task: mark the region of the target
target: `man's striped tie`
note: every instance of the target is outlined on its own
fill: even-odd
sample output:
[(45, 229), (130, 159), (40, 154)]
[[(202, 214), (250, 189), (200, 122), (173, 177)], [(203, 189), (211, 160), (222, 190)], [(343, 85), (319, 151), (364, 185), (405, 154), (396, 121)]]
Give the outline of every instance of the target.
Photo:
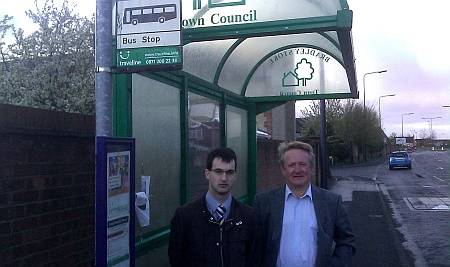
[(221, 205), (217, 207), (216, 212), (218, 216), (218, 221), (219, 225), (222, 225), (224, 221), (224, 213), (226, 212), (226, 208), (222, 205)]

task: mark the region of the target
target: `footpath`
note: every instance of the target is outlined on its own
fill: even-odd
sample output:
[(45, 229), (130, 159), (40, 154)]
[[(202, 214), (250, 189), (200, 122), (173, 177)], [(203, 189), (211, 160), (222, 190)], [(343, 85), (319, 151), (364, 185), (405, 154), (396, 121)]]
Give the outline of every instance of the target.
[(332, 179), (329, 183), (329, 190), (341, 195), (345, 206), (349, 214), (353, 229), (357, 238), (356, 253), (353, 259), (353, 266), (357, 267), (386, 266), (414, 266), (414, 261), (411, 255), (402, 247), (403, 237), (396, 229), (391, 209), (386, 204), (388, 201), (380, 190), (376, 181), (377, 168), (382, 168), (387, 166), (387, 157), (372, 159), (365, 163), (342, 166), (331, 166)]

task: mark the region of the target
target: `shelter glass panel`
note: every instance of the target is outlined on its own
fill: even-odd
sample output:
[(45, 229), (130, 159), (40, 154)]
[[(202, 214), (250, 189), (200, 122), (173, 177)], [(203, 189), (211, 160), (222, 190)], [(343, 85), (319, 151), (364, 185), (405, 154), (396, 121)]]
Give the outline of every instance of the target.
[(247, 178), (248, 170), (248, 116), (247, 111), (236, 107), (231, 106), (227, 106), (227, 146), (235, 150), (237, 157), (237, 162), (238, 164), (237, 169), (238, 177), (233, 187), (232, 195), (235, 197), (239, 197), (247, 195), (248, 191), (248, 179)]
[(220, 147), (220, 134), (219, 111), (219, 104), (218, 102), (190, 92), (188, 96), (189, 128), (189, 184), (190, 200), (196, 199), (203, 195), (208, 189), (208, 181), (205, 176), (206, 162), (207, 154), (214, 149)]
[[(248, 88), (243, 88), (247, 79), (254, 75), (253, 69), (266, 61), (272, 63), (265, 67), (269, 68), (282, 60), (284, 64), (288, 64), (289, 60), (294, 61), (292, 55), (302, 56), (306, 53), (314, 57), (320, 56), (321, 51), (327, 51), (327, 55), (339, 55), (338, 47), (330, 40), (336, 41), (337, 37), (336, 34), (328, 33), (323, 35), (315, 33), (309, 34), (300, 34), (284, 36), (275, 36), (260, 38), (254, 38), (248, 39), (241, 43), (231, 54), (222, 69), (218, 85), (231, 91), (241, 94), (242, 90)], [(290, 70), (274, 69), (269, 71), (262, 76), (252, 80), (258, 86), (267, 87), (271, 92), (262, 91), (257, 95), (245, 95), (248, 96), (268, 96), (279, 95), (282, 78), (275, 74), (292, 71)], [(272, 86), (266, 86), (268, 82), (274, 83), (274, 80), (278, 81), (276, 89)], [(337, 57), (338, 62), (342, 62), (342, 56)], [(310, 48), (302, 50), (300, 46)], [(344, 73), (344, 79), (346, 79), (345, 71)], [(327, 77), (328, 80), (333, 77)]]
[(183, 71), (187, 72), (200, 78), (212, 83), (219, 65), (221, 61), (223, 56), (234, 42), (236, 40), (222, 40), (220, 41), (214, 41), (188, 44), (183, 47)]
[(151, 176), (150, 189), (150, 226), (142, 229), (136, 222), (136, 237), (148, 232), (168, 225), (176, 209), (180, 204), (180, 178), (181, 174), (180, 151), (180, 104), (179, 89), (137, 74), (132, 74), (132, 114), (133, 136), (136, 140), (136, 191), (140, 191), (140, 185), (141, 175)]
[(338, 61), (328, 54), (320, 50), (310, 47), (293, 47), (278, 52), (265, 60), (258, 68), (250, 80), (246, 92), (246, 96), (252, 97), (265, 96), (290, 96), (307, 97), (313, 95), (317, 95), (341, 93), (350, 93), (350, 88), (347, 80), (346, 71)]

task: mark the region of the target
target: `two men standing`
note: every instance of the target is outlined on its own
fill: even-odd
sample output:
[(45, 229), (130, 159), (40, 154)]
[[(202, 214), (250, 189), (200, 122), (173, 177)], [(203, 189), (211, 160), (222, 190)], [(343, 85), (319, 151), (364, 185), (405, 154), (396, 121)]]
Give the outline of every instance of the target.
[[(314, 155), (312, 147), (305, 143), (296, 141), (288, 143), (283, 143), (278, 146), (280, 169), (286, 183), (284, 186), (263, 192), (255, 196), (253, 209), (233, 198), (229, 192), (236, 178), (236, 155), (230, 148), (213, 150), (208, 156), (205, 175), (209, 182), (208, 191), (201, 199), (178, 208), (172, 221), (169, 248), (169, 257), (172, 266), (275, 266), (279, 267), (304, 266), (350, 266), (352, 257), (355, 252), (355, 238), (349, 220), (348, 215), (343, 206), (341, 196), (312, 185), (310, 180), (314, 170)], [(222, 206), (217, 214), (216, 208)]]

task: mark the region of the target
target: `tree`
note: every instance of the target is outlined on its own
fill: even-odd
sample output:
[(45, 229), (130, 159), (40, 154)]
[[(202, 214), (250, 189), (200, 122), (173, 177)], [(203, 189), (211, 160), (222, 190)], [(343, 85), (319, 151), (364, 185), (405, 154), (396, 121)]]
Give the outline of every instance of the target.
[(3, 65), (9, 67), (2, 69), (0, 79), (0, 102), (61, 111), (86, 114), (91, 114), (95, 113), (94, 62), (94, 17), (88, 18), (74, 14), (73, 6), (69, 6), (68, 0), (64, 0), (60, 7), (55, 6), (52, 0), (46, 0), (41, 8), (35, 0), (36, 11), (29, 10), (24, 13), (38, 26), (38, 30), (26, 37), (22, 28), (17, 29), (12, 25), (12, 30), (15, 40), (13, 44), (8, 45), (8, 49), (2, 52)]
[(8, 62), (8, 57), (7, 53), (4, 49), (5, 44), (2, 40), (6, 37), (7, 32), (14, 26), (10, 24), (9, 23), (12, 18), (11, 16), (5, 15), (1, 21), (0, 19), (0, 54), (2, 62), (3, 63), (0, 69), (6, 70), (8, 69), (7, 60)]
[[(311, 136), (316, 137), (320, 135), (320, 101), (313, 101), (306, 110), (301, 111), (303, 115), (307, 120), (306, 126), (303, 131), (303, 135), (311, 137)], [(342, 114), (342, 112), (340, 100), (334, 99), (328, 99), (325, 101), (326, 109), (327, 131), (327, 136), (333, 135), (335, 131), (334, 132), (334, 127), (337, 121)]]
[[(375, 153), (380, 151), (383, 145), (383, 133), (379, 125), (379, 118), (376, 111), (373, 107), (366, 107), (366, 109), (359, 103), (354, 100), (348, 100), (344, 102), (340, 100), (326, 100), (327, 137), (329, 144), (330, 155), (335, 156), (341, 159), (345, 159), (349, 157), (352, 152), (348, 149), (344, 149), (350, 140), (357, 145), (362, 152), (365, 146), (370, 153)], [(319, 102), (313, 101), (309, 108), (301, 112), (306, 119), (307, 123), (303, 133), (306, 136), (319, 136), (320, 130), (320, 109)]]
[(418, 136), (420, 139), (426, 139), (427, 137), (428, 130), (424, 129), (423, 129), (419, 131)]

